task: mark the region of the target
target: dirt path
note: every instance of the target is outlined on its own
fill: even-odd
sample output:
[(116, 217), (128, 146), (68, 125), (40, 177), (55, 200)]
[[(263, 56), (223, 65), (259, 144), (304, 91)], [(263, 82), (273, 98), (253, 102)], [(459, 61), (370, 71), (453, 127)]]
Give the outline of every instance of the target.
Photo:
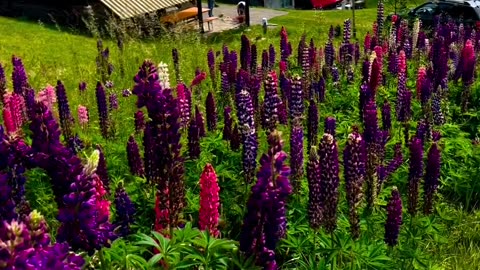
[[(219, 19), (213, 22), (213, 32), (220, 32), (231, 29), (239, 27), (239, 25), (234, 19), (237, 15), (236, 5), (230, 5), (222, 3), (218, 5), (220, 6), (213, 9), (213, 14), (215, 17), (219, 17)], [(258, 25), (262, 24), (262, 18), (267, 18), (268, 21), (272, 18), (288, 14), (287, 12), (269, 9), (265, 8), (250, 7), (250, 21), (251, 25)], [(204, 26), (205, 31), (209, 30), (206, 23)]]

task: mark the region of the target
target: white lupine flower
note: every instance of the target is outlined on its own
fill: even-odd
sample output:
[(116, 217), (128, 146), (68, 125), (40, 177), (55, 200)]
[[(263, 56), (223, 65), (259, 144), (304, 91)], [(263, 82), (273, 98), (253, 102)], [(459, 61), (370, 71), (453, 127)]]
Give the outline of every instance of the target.
[(169, 77), (169, 71), (168, 66), (166, 63), (162, 62), (160, 62), (158, 66), (158, 72), (159, 76), (160, 84), (164, 90), (165, 89), (170, 88)]

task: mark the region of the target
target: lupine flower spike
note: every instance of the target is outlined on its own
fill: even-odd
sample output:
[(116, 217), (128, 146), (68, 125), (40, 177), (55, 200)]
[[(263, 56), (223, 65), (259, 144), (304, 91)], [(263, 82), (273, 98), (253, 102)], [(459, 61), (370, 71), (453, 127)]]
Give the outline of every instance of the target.
[(398, 244), (398, 238), (400, 230), (400, 226), (402, 225), (402, 202), (400, 194), (397, 188), (393, 187), (390, 199), (387, 205), (387, 219), (385, 225), (385, 236), (384, 240), (386, 244), (392, 247)]
[(211, 235), (218, 237), (220, 233), (218, 229), (220, 200), (219, 195), (220, 188), (219, 187), (216, 173), (214, 169), (211, 164), (207, 164), (204, 169), (200, 178), (200, 199), (199, 222), (199, 230), (208, 230)]

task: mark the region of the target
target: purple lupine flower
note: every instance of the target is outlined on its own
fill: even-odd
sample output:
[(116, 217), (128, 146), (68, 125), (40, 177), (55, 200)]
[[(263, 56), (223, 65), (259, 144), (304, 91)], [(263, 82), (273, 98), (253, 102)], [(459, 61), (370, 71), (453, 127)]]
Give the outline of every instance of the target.
[(109, 185), (110, 181), (108, 173), (106, 160), (105, 155), (101, 147), (97, 146), (96, 148), (99, 152), (99, 158), (97, 167), (95, 172), (102, 182), (105, 189), (107, 193), (110, 193)]
[[(6, 173), (0, 172), (0, 213), (3, 221), (9, 222), (10, 221), (17, 218), (17, 214), (15, 210), (15, 203), (13, 199), (12, 194), (13, 190), (10, 184), (10, 176)], [(3, 134), (3, 129), (2, 132)]]
[(260, 160), (261, 166), (257, 175), (258, 180), (254, 187), (252, 187), (252, 192), (247, 204), (247, 211), (241, 231), (240, 244), (240, 250), (248, 256), (256, 256), (257, 264), (261, 265), (267, 269), (277, 269), (275, 258), (275, 251), (278, 241), (285, 236), (286, 230), (286, 201), (292, 190), (288, 178), (290, 174), (290, 168), (284, 163), (287, 158), (287, 154), (282, 149), (283, 143), (278, 132), (272, 132), (268, 140), (270, 147), (268, 153), (263, 155)]
[(200, 155), (200, 131), (196, 121), (192, 119), (189, 126), (188, 131), (188, 150), (189, 156), (192, 160), (194, 159), (198, 159)]
[(336, 119), (333, 117), (330, 116), (325, 119), (324, 133), (331, 134), (334, 138), (336, 135)]
[(134, 223), (135, 207), (123, 186), (119, 186), (115, 193), (115, 200), (114, 200), (116, 211), (116, 219), (114, 225), (115, 225), (117, 234), (121, 237), (125, 237), (131, 233), (130, 225)]
[(301, 179), (303, 179), (304, 171), (303, 165), (304, 147), (303, 141), (304, 137), (303, 131), (302, 120), (300, 119), (295, 119), (291, 125), (290, 140), (290, 163), (292, 176), (291, 174), (291, 180), (293, 187), (294, 191), (298, 191), (301, 185)]
[(318, 143), (318, 124), (319, 119), (318, 110), (317, 106), (314, 100), (312, 99), (309, 104), (307, 122), (307, 149), (311, 149), (311, 147), (317, 145)]
[(372, 92), (375, 93), (381, 81), (382, 77), (381, 63), (379, 59), (379, 57), (376, 58), (372, 60), (374, 61), (371, 63), (369, 81), (369, 87)]
[(221, 84), (222, 94), (225, 96), (229, 96), (230, 94), (230, 83), (228, 78), (228, 74), (226, 72), (222, 72), (221, 75)]
[(229, 78), (230, 83), (232, 84), (236, 82), (236, 75), (238, 67), (238, 59), (236, 51), (231, 51), (229, 54), (228, 76)]
[(109, 107), (110, 111), (114, 110), (118, 110), (119, 105), (118, 104), (118, 98), (116, 94), (114, 93), (113, 93), (109, 95)]
[[(290, 101), (291, 95), (291, 91), (292, 85), (293, 83), (291, 79), (288, 79), (285, 73), (286, 72), (281, 72), (280, 75), (279, 81), (282, 100), (288, 102), (288, 103), (292, 101)], [(283, 63), (285, 62), (281, 62), (281, 65), (285, 64)], [(291, 105), (289, 104), (288, 104), (289, 106)]]
[(230, 139), (230, 146), (231, 150), (236, 151), (238, 151), (240, 147), (241, 141), (241, 137), (237, 123), (235, 123)]
[(206, 103), (206, 111), (207, 127), (209, 131), (213, 131), (216, 129), (217, 123), (217, 112), (214, 98), (212, 92), (209, 92), (207, 96)]
[(250, 41), (246, 35), (244, 33), (241, 37), (241, 46), (240, 55), (241, 69), (248, 71), (250, 66), (251, 54), (251, 48)]
[(302, 79), (298, 76), (297, 76), (293, 78), (289, 102), (288, 103), (289, 107), (290, 119), (292, 120), (296, 118), (300, 118), (303, 117), (304, 109), (303, 95), (302, 86)]
[(321, 169), (320, 158), (318, 154), (318, 150), (316, 146), (312, 146), (310, 150), (309, 159), (307, 165), (306, 171), (309, 189), (308, 214), (309, 222), (310, 226), (314, 229), (318, 229), (321, 225), (323, 221), (323, 196), (321, 178)]
[(326, 67), (331, 68), (332, 68), (334, 63), (335, 53), (333, 45), (334, 44), (330, 41), (326, 43), (325, 48), (325, 61)]
[(347, 145), (344, 150), (344, 172), (347, 195), (347, 200), (349, 207), (349, 217), (351, 234), (353, 239), (358, 239), (360, 235), (360, 223), (358, 211), (358, 208), (361, 202), (363, 195), (362, 188), (363, 190), (363, 183), (366, 176), (366, 146), (364, 141), (358, 132), (355, 131), (349, 135)]
[(135, 112), (134, 116), (135, 132), (139, 133), (145, 129), (145, 117), (143, 111), (139, 110), (136, 112)]
[(250, 73), (254, 75), (257, 70), (257, 65), (258, 57), (256, 44), (252, 44), (251, 46), (250, 53), (251, 51), (250, 68)]
[[(96, 91), (97, 106), (98, 110), (100, 124), (101, 132), (103, 137), (106, 138), (108, 137), (109, 125), (108, 112), (106, 95), (105, 90), (103, 86), (100, 82), (97, 82)], [(58, 91), (57, 89), (57, 97), (59, 96)], [(60, 102), (60, 97), (59, 99), (59, 104)]]
[(267, 50), (263, 50), (262, 53), (262, 63), (261, 65), (263, 73), (265, 74), (270, 70), (269, 55)]
[(126, 89), (122, 90), (122, 96), (124, 97), (128, 97), (132, 95), (132, 93), (130, 89)]
[(351, 21), (350, 19), (346, 19), (344, 22), (344, 28), (343, 43), (346, 44), (350, 42), (351, 34)]
[(56, 92), (58, 103), (58, 108), (60, 119), (61, 128), (65, 138), (69, 138), (72, 137), (72, 128), (73, 118), (71, 114), (65, 88), (61, 80), (57, 81)]
[(384, 17), (384, 5), (383, 1), (379, 1), (377, 5), (377, 37), (379, 41), (381, 41), (383, 36), (383, 30), (385, 18)]
[(4, 102), (4, 96), (6, 92), (7, 83), (5, 73), (5, 71), (1, 63), (0, 64), (0, 100), (3, 104)]
[(333, 135), (328, 133), (325, 133), (320, 143), (319, 153), (321, 168), (321, 179), (324, 203), (323, 207), (323, 216), (325, 220), (325, 229), (328, 233), (332, 233), (337, 228), (337, 223), (338, 188), (340, 180), (339, 177), (339, 167), (337, 143)]
[(224, 108), (224, 120), (223, 135), (223, 139), (229, 142), (232, 135), (232, 128), (233, 120), (231, 114), (232, 111), (231, 108), (227, 106), (227, 107)]
[(422, 143), (421, 139), (413, 137), (410, 143), (410, 158), (409, 171), (408, 194), (408, 211), (412, 216), (416, 215), (418, 203), (419, 190), (419, 186), (421, 179), (423, 175), (423, 150)]
[(82, 151), (85, 147), (84, 143), (83, 142), (78, 135), (79, 134), (75, 134), (75, 136), (69, 138), (67, 142), (68, 148), (75, 154), (76, 154)]
[(379, 181), (379, 187), (387, 180), (390, 175), (394, 172), (402, 165), (403, 161), (403, 156), (401, 147), (402, 145), (401, 143), (397, 143), (394, 148), (394, 155), (392, 160), (388, 163), (386, 167), (380, 166), (382, 167), (379, 167), (378, 175)]
[(398, 70), (397, 67), (398, 60), (397, 59), (397, 55), (395, 50), (391, 50), (389, 51), (388, 60), (388, 70), (391, 74), (391, 75), (395, 76), (396, 75)]
[(145, 175), (145, 171), (144, 167), (143, 162), (140, 155), (139, 147), (133, 135), (131, 135), (127, 143), (127, 147), (126, 149), (127, 155), (127, 159), (130, 170), (130, 173), (135, 176), (144, 177)]
[(251, 129), (255, 129), (254, 111), (251, 98), (249, 92), (245, 90), (243, 90), (236, 95), (236, 99), (237, 115), (242, 135), (246, 134), (247, 130)]
[(434, 125), (442, 126), (446, 122), (444, 114), (442, 110), (442, 106), (441, 104), (442, 102), (440, 92), (439, 94), (438, 92), (434, 94), (432, 98), (432, 105), (431, 103), (432, 108), (433, 120)]
[(197, 126), (197, 127), (199, 131), (199, 136), (201, 137), (205, 137), (206, 135), (204, 119), (203, 115), (199, 109), (198, 106), (195, 106), (195, 119)]
[(433, 206), (434, 196), (437, 190), (440, 176), (441, 156), (437, 143), (433, 143), (429, 150), (428, 154), (424, 186), (424, 214), (431, 214), (433, 210)]
[(13, 92), (19, 95), (23, 95), (25, 90), (25, 89), (29, 87), (29, 85), (26, 72), (23, 64), (21, 59), (15, 56), (12, 56), (12, 60), (13, 70), (12, 74), (13, 88)]
[(396, 186), (394, 186), (391, 193), (391, 196), (387, 205), (387, 219), (385, 225), (385, 236), (384, 240), (386, 244), (392, 247), (398, 244), (398, 238), (400, 230), (400, 226), (403, 224), (402, 217), (402, 202), (400, 194)]
[[(24, 91), (24, 98), (27, 116), (27, 117), (30, 121), (34, 116), (35, 95), (35, 91), (34, 90), (30, 88), (26, 88)], [(73, 116), (71, 116), (72, 118), (71, 120), (73, 121)]]
[(422, 119), (418, 121), (416, 133), (415, 137), (421, 140), (423, 145), (428, 138), (428, 131), (429, 127), (428, 126), (428, 122), (424, 119)]
[(334, 65), (334, 67), (333, 65), (331, 69), (332, 79), (334, 84), (338, 84), (340, 81), (340, 76), (338, 68)]
[(307, 47), (306, 41), (306, 37), (304, 33), (303, 35), (302, 35), (297, 48), (297, 64), (298, 66), (302, 66), (303, 58), (304, 49)]
[(271, 45), (270, 43), (268, 56), (269, 62), (269, 68), (270, 70), (274, 68), (276, 61), (276, 54), (275, 49), (272, 43)]
[(216, 85), (216, 74), (215, 55), (213, 49), (210, 49), (207, 54), (207, 60), (210, 73), (210, 75), (213, 85)]
[(105, 87), (109, 89), (111, 89), (115, 86), (114, 85), (113, 81), (106, 81), (105, 83)]
[(324, 77), (321, 77), (318, 82), (318, 98), (319, 102), (323, 102), (325, 101), (326, 83)]
[(253, 129), (245, 128), (243, 136), (243, 150), (242, 154), (243, 162), (243, 167), (245, 178), (246, 183), (251, 183), (254, 176), (257, 163), (256, 161), (258, 148), (258, 141), (257, 136)]
[(289, 56), (288, 39), (288, 35), (286, 30), (284, 26), (282, 26), (280, 33), (281, 38), (280, 41), (280, 49), (281, 61), (282, 61), (286, 62)]
[(275, 129), (277, 125), (278, 119), (278, 104), (280, 101), (277, 90), (277, 76), (275, 71), (271, 71), (267, 76), (265, 83), (265, 93), (263, 111), (263, 116), (262, 116), (264, 128), (267, 132), (267, 134)]
[(283, 125), (287, 125), (288, 123), (288, 115), (287, 110), (284, 103), (280, 100), (279, 101), (277, 108), (278, 114), (278, 118), (279, 124)]
[(391, 109), (390, 104), (387, 99), (385, 99), (383, 104), (381, 113), (382, 119), (382, 129), (385, 131), (390, 131), (392, 126), (391, 115)]
[(362, 85), (368, 82), (369, 81), (370, 65), (370, 60), (366, 57), (363, 62), (362, 67)]
[(181, 81), (180, 73), (179, 58), (178, 50), (175, 48), (173, 48), (172, 51), (172, 55), (174, 67), (175, 77), (176, 77), (176, 81), (179, 82)]

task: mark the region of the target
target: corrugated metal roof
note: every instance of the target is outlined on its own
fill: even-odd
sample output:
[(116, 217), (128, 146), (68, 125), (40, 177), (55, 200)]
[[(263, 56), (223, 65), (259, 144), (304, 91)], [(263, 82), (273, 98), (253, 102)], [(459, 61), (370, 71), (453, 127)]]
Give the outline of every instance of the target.
[(166, 8), (174, 6), (178, 4), (182, 4), (190, 1), (188, 0), (99, 0), (104, 4), (113, 12), (117, 15), (122, 19), (127, 19), (139, 15), (153, 12), (157, 10)]

